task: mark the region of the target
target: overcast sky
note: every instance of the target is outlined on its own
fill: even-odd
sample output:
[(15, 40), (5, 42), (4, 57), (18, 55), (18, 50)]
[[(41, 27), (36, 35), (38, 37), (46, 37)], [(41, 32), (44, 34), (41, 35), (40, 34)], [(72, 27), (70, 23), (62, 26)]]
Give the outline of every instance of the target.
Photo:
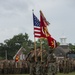
[(19, 34), (19, 33), (23, 33), (24, 35), (25, 31), (29, 36), (32, 41), (33, 39), (33, 22), (32, 9), (34, 9), (34, 12), (37, 17), (40, 18), (40, 15), (39, 10), (43, 10), (42, 11), (46, 18), (51, 24), (48, 27), (48, 29), (50, 33), (52, 36), (53, 37), (58, 41), (60, 42), (60, 38), (64, 36), (67, 38), (67, 43), (73, 43), (74, 45), (75, 41), (75, 33), (74, 35), (75, 31), (75, 0), (0, 0), (0, 43), (3, 42), (4, 42), (4, 40), (12, 38), (13, 36)]

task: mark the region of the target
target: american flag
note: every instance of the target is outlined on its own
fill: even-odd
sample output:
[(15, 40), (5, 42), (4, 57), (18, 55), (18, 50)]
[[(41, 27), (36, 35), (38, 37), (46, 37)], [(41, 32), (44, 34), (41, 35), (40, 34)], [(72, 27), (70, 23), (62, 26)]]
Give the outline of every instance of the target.
[(41, 36), (41, 31), (40, 22), (38, 18), (33, 14), (33, 18), (34, 30), (34, 37), (40, 38)]

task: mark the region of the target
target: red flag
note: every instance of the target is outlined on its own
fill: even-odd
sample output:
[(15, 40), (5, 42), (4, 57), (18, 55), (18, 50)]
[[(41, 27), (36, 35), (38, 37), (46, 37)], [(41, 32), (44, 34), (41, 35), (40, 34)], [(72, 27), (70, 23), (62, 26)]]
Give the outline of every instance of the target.
[(50, 24), (46, 19), (44, 15), (40, 9), (40, 14), (44, 22), (45, 27), (46, 26)]
[(15, 59), (16, 62), (20, 61), (19, 60), (19, 56), (17, 55)]
[(50, 47), (55, 48), (57, 47), (57, 44), (55, 39), (51, 37), (51, 36), (48, 31), (47, 27), (49, 24), (49, 23), (44, 16), (41, 10), (40, 12), (40, 24), (42, 31), (41, 29), (41, 33), (42, 37), (47, 38), (48, 43)]
[(47, 23), (47, 21), (42, 12), (41, 10), (40, 13), (40, 20), (41, 32), (41, 36), (45, 38), (51, 35), (49, 33), (48, 31), (47, 26), (49, 23)]
[(51, 48), (56, 48), (57, 47), (57, 43), (55, 39), (50, 36), (48, 38), (47, 36), (48, 44)]

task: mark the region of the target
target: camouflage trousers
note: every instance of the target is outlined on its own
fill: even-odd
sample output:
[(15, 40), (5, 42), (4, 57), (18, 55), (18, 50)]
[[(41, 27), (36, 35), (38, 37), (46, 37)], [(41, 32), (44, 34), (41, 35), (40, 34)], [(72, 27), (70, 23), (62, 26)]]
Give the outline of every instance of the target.
[(36, 75), (47, 75), (47, 67), (46, 69), (45, 64), (39, 63), (37, 63), (36, 66)]
[(48, 68), (48, 75), (55, 75), (56, 73), (56, 67), (55, 63), (49, 63)]
[(36, 72), (35, 63), (30, 63), (30, 75), (36, 75)]
[(36, 75), (41, 75), (41, 67), (40, 63), (37, 63), (36, 66)]

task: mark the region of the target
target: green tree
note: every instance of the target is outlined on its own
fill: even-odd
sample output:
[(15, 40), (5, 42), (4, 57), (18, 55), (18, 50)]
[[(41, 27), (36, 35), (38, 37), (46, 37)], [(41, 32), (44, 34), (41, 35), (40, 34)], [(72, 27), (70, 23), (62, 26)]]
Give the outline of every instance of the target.
[(7, 53), (8, 59), (12, 59), (13, 57), (20, 48), (20, 47), (24, 46), (23, 47), (27, 50), (26, 53), (29, 52), (30, 48), (31, 47), (33, 43), (29, 38), (28, 34), (26, 32), (24, 35), (21, 33), (19, 34), (14, 36), (13, 38), (5, 40), (3, 45), (1, 42), (0, 46), (0, 50), (1, 52), (2, 50), (1, 55), (4, 59), (5, 55), (5, 53), (4, 53), (7, 49)]
[(5, 59), (5, 45), (2, 43), (0, 43), (0, 55), (1, 59)]
[(47, 39), (41, 38), (43, 39), (38, 39), (36, 42), (38, 48), (39, 45), (40, 47), (42, 43), (42, 49), (44, 49), (49, 50), (50, 48), (48, 45)]
[(69, 49), (70, 47), (71, 51), (75, 51), (75, 45), (74, 45), (71, 43), (69, 43)]

